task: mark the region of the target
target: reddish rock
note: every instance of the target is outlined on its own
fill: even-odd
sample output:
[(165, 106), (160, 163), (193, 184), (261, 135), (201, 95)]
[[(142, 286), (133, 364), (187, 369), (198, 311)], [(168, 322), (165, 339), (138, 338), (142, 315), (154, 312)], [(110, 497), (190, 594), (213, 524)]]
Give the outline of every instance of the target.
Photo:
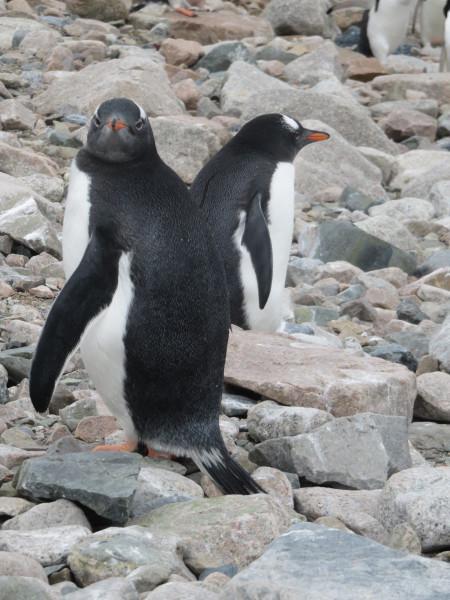
[(437, 131), (437, 121), (432, 117), (421, 112), (413, 110), (395, 110), (386, 117), (380, 120), (379, 124), (390, 138), (397, 142), (400, 142), (415, 135), (426, 137), (433, 141), (435, 140)]
[(388, 74), (385, 68), (375, 57), (367, 57), (361, 54), (345, 48), (339, 49), (339, 55), (346, 77), (349, 78), (361, 81), (371, 81), (376, 77), (381, 75)]
[(195, 40), (204, 45), (211, 44), (226, 40), (237, 40), (248, 37), (263, 37), (269, 39), (274, 38), (274, 33), (272, 27), (268, 21), (262, 18), (248, 15), (243, 15), (229, 11), (223, 10), (215, 12), (199, 14), (196, 18), (191, 18), (183, 16), (175, 12), (167, 15), (170, 35), (175, 38), (182, 38), (186, 40)]
[(54, 298), (54, 293), (45, 285), (40, 285), (38, 286), (30, 289), (29, 292), (32, 296), (39, 298), (46, 299), (50, 299)]
[(201, 94), (197, 86), (192, 79), (185, 79), (173, 85), (173, 88), (177, 97), (183, 102), (188, 110), (195, 110), (199, 101), (201, 97)]
[(201, 44), (194, 40), (176, 39), (168, 38), (163, 41), (160, 50), (161, 54), (165, 57), (167, 63), (171, 65), (179, 66), (183, 65), (187, 66), (191, 66), (196, 63), (203, 54), (203, 48)]
[(119, 427), (116, 418), (112, 416), (103, 415), (101, 416), (92, 416), (86, 417), (80, 421), (75, 430), (75, 437), (89, 443), (99, 442), (104, 440), (106, 436), (117, 430)]

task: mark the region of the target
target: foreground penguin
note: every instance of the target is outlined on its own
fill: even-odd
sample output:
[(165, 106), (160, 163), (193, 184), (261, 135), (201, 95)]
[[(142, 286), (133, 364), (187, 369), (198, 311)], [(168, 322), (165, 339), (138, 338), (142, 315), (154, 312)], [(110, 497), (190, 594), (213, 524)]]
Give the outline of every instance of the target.
[(223, 255), (229, 290), (232, 323), (244, 328), (265, 331), (275, 331), (281, 325), (286, 274), (292, 240), (294, 216), (294, 159), (299, 150), (308, 144), (328, 139), (328, 134), (304, 129), (297, 120), (280, 114), (266, 114), (258, 117), (247, 123), (225, 147), (205, 165), (193, 183), (191, 193), (205, 215), (218, 247)]
[(245, 494), (261, 491), (248, 474), (228, 455), (219, 428), (219, 416), (229, 324), (229, 312), (225, 277), (221, 260), (199, 212), (182, 181), (159, 157), (147, 116), (139, 106), (127, 99), (115, 99), (103, 103), (97, 110), (91, 122), (86, 146), (78, 153), (72, 167), (63, 235), (64, 264), (68, 281), (52, 307), (38, 344), (31, 370), (30, 393), (34, 407), (39, 411), (46, 410), (66, 360), (81, 342), (81, 353), (87, 369), (100, 394), (125, 428), (129, 444), (114, 449), (142, 449), (149, 446), (158, 450), (191, 457), (225, 492)]
[(368, 56), (374, 56), (383, 64), (389, 55), (394, 52), (405, 40), (407, 35), (410, 19), (417, 0), (374, 0), (372, 8), (364, 13), (363, 20), (361, 26), (361, 35), (358, 47), (358, 51)]

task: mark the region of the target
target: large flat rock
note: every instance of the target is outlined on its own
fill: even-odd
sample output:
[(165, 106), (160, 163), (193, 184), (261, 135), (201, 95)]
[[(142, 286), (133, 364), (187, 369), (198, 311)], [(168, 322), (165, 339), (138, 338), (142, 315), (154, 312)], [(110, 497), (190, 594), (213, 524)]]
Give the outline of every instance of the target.
[(353, 351), (305, 344), (284, 336), (241, 330), (234, 326), (229, 342), (224, 381), (253, 391), (287, 406), (307, 406), (329, 411), (335, 416), (348, 416), (363, 412), (369, 412), (390, 415), (412, 416), (412, 409), (416, 394), (415, 376), (403, 366), (367, 356), (361, 356)]
[(78, 503), (90, 509), (100, 516), (114, 523), (125, 523), (129, 516), (133, 499), (137, 486), (137, 480), (142, 458), (136, 454), (115, 452), (76, 452), (62, 455), (44, 456), (38, 459), (27, 460), (21, 468), (16, 485), (18, 492), (24, 496), (40, 500), (53, 500), (64, 498)]
[(312, 524), (297, 524), (287, 533), (275, 540), (261, 557), (232, 579), (223, 592), (221, 599), (245, 600), (277, 598), (287, 600), (448, 600), (450, 585), (450, 568), (444, 563), (393, 550), (360, 536)]

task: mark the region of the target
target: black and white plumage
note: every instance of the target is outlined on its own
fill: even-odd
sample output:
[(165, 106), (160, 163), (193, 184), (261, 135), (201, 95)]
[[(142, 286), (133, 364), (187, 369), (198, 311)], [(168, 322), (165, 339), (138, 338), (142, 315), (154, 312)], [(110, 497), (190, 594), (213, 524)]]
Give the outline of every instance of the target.
[(364, 13), (361, 28), (361, 35), (358, 47), (358, 51), (368, 56), (374, 56), (382, 63), (404, 42), (406, 38), (411, 17), (415, 7), (416, 0), (374, 0), (371, 8)]
[(275, 332), (281, 325), (286, 274), (292, 241), (294, 214), (294, 182), (295, 174), (293, 162), (299, 150), (312, 142), (328, 139), (328, 134), (304, 129), (297, 120), (281, 114), (268, 114), (257, 117), (246, 124), (224, 148), (206, 164), (193, 183), (191, 190), (192, 195), (206, 217), (216, 243), (223, 256), (229, 289), (232, 323), (244, 328)]
[(446, 0), (418, 0), (413, 20), (413, 33), (416, 29), (416, 21), (420, 19), (420, 35), (422, 43), (424, 47), (444, 45), (444, 30), (445, 22), (444, 11)]
[(443, 10), (444, 20), (445, 18), (444, 27), (444, 44), (442, 50), (440, 66), (440, 71), (450, 71), (450, 0), (446, 0), (446, 2)]
[(80, 150), (72, 166), (63, 234), (64, 265), (68, 281), (52, 307), (37, 347), (31, 370), (30, 393), (36, 410), (45, 411), (67, 359), (80, 343), (82, 356), (89, 374), (106, 403), (123, 425), (129, 441), (137, 447), (150, 446), (157, 450), (191, 457), (226, 493), (250, 493), (262, 491), (248, 474), (228, 455), (219, 428), (219, 416), (229, 324), (229, 311), (225, 275), (220, 257), (212, 241), (200, 212), (190, 198), (186, 186), (158, 155), (149, 121), (143, 109), (128, 99), (114, 99), (101, 104), (91, 122), (86, 146)]

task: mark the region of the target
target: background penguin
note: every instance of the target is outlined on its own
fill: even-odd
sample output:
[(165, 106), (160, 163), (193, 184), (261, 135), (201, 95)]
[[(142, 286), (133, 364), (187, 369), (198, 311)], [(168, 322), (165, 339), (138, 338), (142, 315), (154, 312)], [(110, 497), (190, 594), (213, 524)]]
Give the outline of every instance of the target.
[(450, 0), (446, 0), (446, 2), (443, 11), (445, 20), (444, 35), (444, 44), (442, 50), (440, 68), (441, 71), (450, 71)]
[(420, 34), (423, 46), (442, 45), (444, 44), (444, 34), (445, 18), (443, 13), (446, 2), (446, 0), (419, 0), (416, 12), (420, 12)]
[(230, 298), (232, 323), (242, 327), (264, 331), (275, 331), (281, 324), (286, 273), (292, 240), (294, 215), (294, 159), (299, 150), (308, 144), (328, 139), (328, 134), (304, 129), (297, 120), (280, 114), (266, 114), (258, 117), (247, 123), (223, 149), (206, 164), (193, 183), (191, 193), (205, 215), (224, 260)]
[(367, 56), (374, 56), (383, 64), (389, 55), (395, 51), (404, 41), (407, 35), (411, 15), (415, 5), (416, 0), (374, 0), (372, 8), (364, 13), (363, 20), (361, 26), (361, 35), (358, 47), (358, 51)]
[(221, 260), (199, 211), (190, 198), (186, 186), (158, 155), (150, 125), (144, 111), (129, 99), (115, 99), (103, 103), (97, 110), (91, 122), (86, 146), (81, 149), (73, 163), (64, 226), (64, 262), (68, 281), (52, 307), (37, 347), (31, 371), (30, 394), (34, 407), (40, 411), (46, 410), (66, 360), (81, 342), (82, 356), (89, 373), (103, 399), (123, 425), (130, 443), (117, 449), (130, 449), (150, 445), (158, 450), (191, 457), (225, 492), (242, 494), (262, 491), (248, 474), (228, 455), (219, 428), (219, 416), (229, 324), (229, 311), (225, 276)]

